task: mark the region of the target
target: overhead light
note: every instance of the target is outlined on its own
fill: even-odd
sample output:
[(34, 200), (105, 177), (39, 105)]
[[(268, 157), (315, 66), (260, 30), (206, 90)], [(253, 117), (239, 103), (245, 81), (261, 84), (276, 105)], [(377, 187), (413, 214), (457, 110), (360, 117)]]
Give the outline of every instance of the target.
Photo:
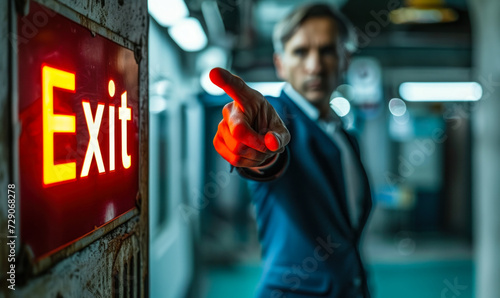
[(443, 82), (439, 83), (435, 82), (405, 82), (400, 85), (399, 92), (402, 98), (408, 101), (424, 101), (428, 102), (449, 101), (478, 101), (482, 96), (482, 88), (480, 84), (476, 82)]
[(150, 95), (157, 95), (165, 97), (167, 97), (172, 88), (172, 84), (170, 80), (162, 78), (150, 84)]
[(339, 117), (343, 117), (347, 115), (350, 111), (351, 107), (349, 102), (346, 98), (342, 97), (336, 97), (331, 100), (330, 104), (332, 108)]
[(149, 102), (149, 106), (150, 112), (155, 113), (159, 113), (167, 109), (167, 98), (168, 98), (172, 88), (172, 82), (167, 79), (162, 78), (150, 84), (150, 89), (149, 93), (150, 97)]
[(414, 7), (437, 7), (445, 5), (445, 2), (447, 1), (441, 0), (406, 0), (405, 3), (407, 6)]
[(458, 20), (458, 13), (454, 10), (450, 8), (444, 8), (440, 7), (432, 8), (404, 7), (391, 11), (390, 16), (390, 20), (395, 24), (406, 24), (410, 23), (421, 24), (442, 23), (446, 23), (453, 22)]
[(388, 105), (390, 110), (391, 114), (397, 117), (402, 116), (405, 114), (407, 109), (405, 104), (404, 101), (398, 98), (394, 98), (390, 100)]
[(167, 108), (167, 99), (164, 97), (157, 95), (153, 95), (155, 96), (151, 96), (149, 102), (149, 109), (151, 113), (159, 113), (165, 111)]
[(188, 8), (183, 0), (167, 0), (169, 1), (161, 0), (148, 0), (148, 10), (152, 17), (162, 26), (167, 27), (173, 25), (180, 20), (188, 16), (189, 14)]
[(285, 84), (284, 82), (254, 82), (252, 83), (248, 83), (249, 87), (258, 91), (262, 94), (266, 96), (270, 96), (279, 97), (283, 88)]
[(407, 111), (405, 111), (405, 113), (399, 116), (393, 115), (392, 118), (394, 122), (400, 125), (404, 125), (409, 123), (410, 119), (410, 113)]
[(210, 46), (205, 49), (196, 56), (196, 63), (195, 61), (196, 71), (199, 72), (208, 71), (215, 67), (227, 68), (228, 54), (228, 50), (215, 46)]
[(189, 18), (185, 18), (177, 22), (171, 27), (168, 29), (169, 33), (174, 41), (185, 51), (189, 52), (193, 52), (198, 51), (204, 48), (207, 44), (207, 37), (200, 23), (196, 18), (190, 17)]
[(202, 87), (207, 93), (211, 95), (218, 96), (225, 94), (224, 90), (219, 87), (212, 82), (209, 77), (210, 69), (205, 70), (207, 71), (202, 72), (200, 79), (200, 83)]

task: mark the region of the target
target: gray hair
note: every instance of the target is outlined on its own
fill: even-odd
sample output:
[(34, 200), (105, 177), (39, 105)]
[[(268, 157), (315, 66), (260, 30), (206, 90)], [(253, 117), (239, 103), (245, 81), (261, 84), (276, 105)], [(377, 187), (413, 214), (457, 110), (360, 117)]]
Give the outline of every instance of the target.
[(302, 6), (294, 10), (279, 22), (275, 25), (273, 35), (273, 45), (275, 53), (282, 54), (284, 51), (284, 45), (295, 33), (306, 20), (315, 17), (329, 17), (337, 23), (341, 41), (345, 50), (349, 53), (354, 53), (357, 48), (357, 39), (351, 22), (339, 11), (327, 4), (321, 3), (315, 3)]

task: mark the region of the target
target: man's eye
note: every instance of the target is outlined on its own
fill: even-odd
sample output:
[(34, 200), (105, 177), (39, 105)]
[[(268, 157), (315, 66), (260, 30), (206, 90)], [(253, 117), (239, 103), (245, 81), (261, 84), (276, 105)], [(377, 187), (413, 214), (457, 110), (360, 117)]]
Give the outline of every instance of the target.
[(330, 46), (328, 47), (323, 48), (320, 50), (320, 54), (323, 55), (337, 55), (337, 52), (336, 47), (332, 46)]
[(296, 56), (302, 57), (306, 55), (307, 52), (306, 49), (302, 49), (301, 48), (293, 50), (293, 54)]

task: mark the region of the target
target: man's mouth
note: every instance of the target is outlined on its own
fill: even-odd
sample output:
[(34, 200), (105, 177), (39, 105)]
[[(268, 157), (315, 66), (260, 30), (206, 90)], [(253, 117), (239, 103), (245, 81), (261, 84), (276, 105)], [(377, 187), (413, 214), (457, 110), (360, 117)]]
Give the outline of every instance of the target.
[(323, 90), (325, 86), (324, 87), (324, 82), (322, 79), (318, 78), (317, 79), (313, 79), (306, 81), (306, 88), (310, 90)]

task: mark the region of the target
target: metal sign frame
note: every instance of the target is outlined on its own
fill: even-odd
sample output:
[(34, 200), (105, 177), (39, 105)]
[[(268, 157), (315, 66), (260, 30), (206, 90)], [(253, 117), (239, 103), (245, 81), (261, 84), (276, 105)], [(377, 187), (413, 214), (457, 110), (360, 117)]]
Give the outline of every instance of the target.
[[(88, 29), (94, 34), (98, 34), (132, 51), (139, 66), (139, 191), (136, 201), (136, 208), (79, 239), (48, 257), (35, 261), (27, 250), (23, 248), (22, 239), (17, 238), (15, 250), (16, 282), (16, 291), (8, 293), (19, 297), (40, 294), (41, 285), (55, 295), (59, 293), (64, 294), (65, 285), (69, 285), (75, 292), (106, 296), (133, 293), (132, 297), (147, 297), (148, 289), (148, 245), (149, 241), (148, 210), (148, 74), (148, 16), (146, 0), (132, 1), (116, 0), (112, 1), (40, 0), (38, 2)], [(17, 68), (17, 44), (16, 39), (30, 37), (23, 32), (17, 32), (17, 18), (28, 13), (30, 0), (11, 0), (0, 2), (0, 80), (0, 85), (9, 87), (0, 89), (0, 121), (2, 128), (0, 135), (0, 185), (6, 193), (8, 184), (19, 185), (19, 161), (17, 140), (20, 134), (19, 122), (17, 118), (18, 95)], [(5, 245), (0, 248), (0, 259), (1, 278), (8, 279), (5, 275), (10, 265), (7, 259), (9, 248)], [(7, 204), (1, 204), (0, 209), (0, 234), (7, 235), (7, 208)], [(97, 283), (94, 292), (88, 290), (88, 285), (81, 284), (82, 274), (87, 271), (89, 283)], [(21, 193), (16, 193), (16, 219), (20, 218), (20, 205)], [(97, 264), (101, 265), (95, 271), (91, 268)], [(80, 276), (76, 277), (72, 273), (79, 271)], [(19, 231), (19, 224), (16, 220), (16, 230)], [(138, 279), (130, 286), (131, 279)], [(103, 278), (98, 283), (95, 278)], [(0, 292), (9, 290), (3, 287)], [(128, 280), (118, 276), (126, 276)]]

